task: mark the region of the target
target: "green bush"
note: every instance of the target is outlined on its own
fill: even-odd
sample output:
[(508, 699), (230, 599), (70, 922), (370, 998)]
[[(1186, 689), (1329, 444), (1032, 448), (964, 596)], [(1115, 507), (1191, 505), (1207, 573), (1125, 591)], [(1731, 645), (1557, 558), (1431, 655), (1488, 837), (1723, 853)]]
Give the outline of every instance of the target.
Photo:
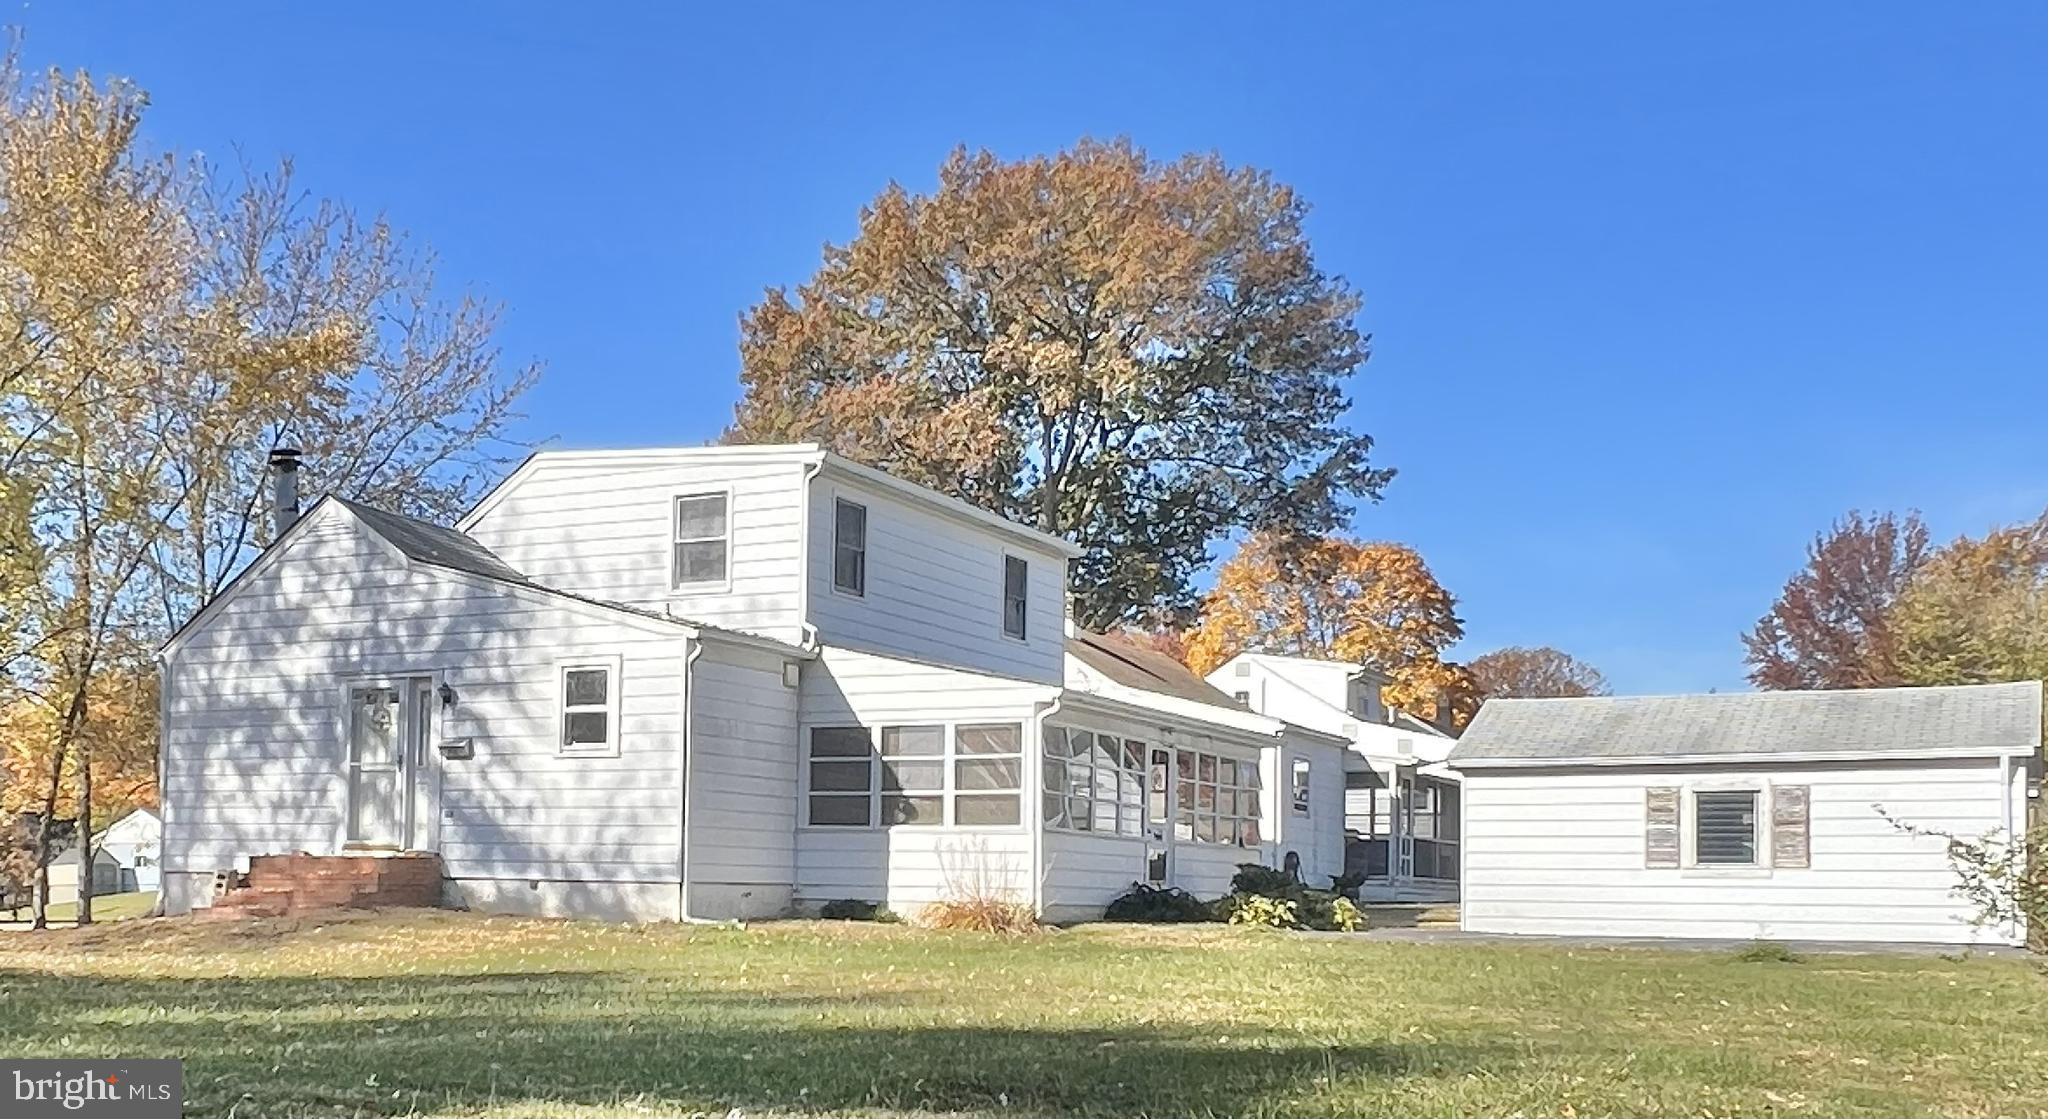
[(1350, 897), (1339, 895), (1332, 907), (1333, 924), (1337, 931), (1356, 932), (1366, 928), (1368, 923), (1366, 914)]
[(1180, 888), (1157, 888), (1144, 883), (1133, 883), (1130, 889), (1111, 901), (1104, 911), (1104, 920), (1147, 923), (1184, 923), (1212, 921), (1218, 919), (1215, 908)]
[(1292, 876), (1281, 870), (1255, 863), (1241, 863), (1231, 882), (1231, 894), (1254, 895), (1283, 900), (1291, 900), (1297, 898), (1305, 887)]
[(827, 920), (868, 921), (883, 923), (895, 923), (901, 919), (879, 902), (856, 899), (837, 899), (826, 903), (820, 909), (820, 917)]
[(1356, 901), (1366, 877), (1363, 872), (1351, 872), (1347, 873), (1331, 876), (1331, 890), (1341, 896)]
[(1783, 963), (1802, 963), (1802, 958), (1789, 947), (1781, 943), (1758, 940), (1734, 952), (1733, 956), (1736, 961), (1762, 963), (1770, 962)]
[(1251, 893), (1234, 893), (1225, 897), (1221, 902), (1230, 924), (1274, 928), (1294, 928), (1299, 925), (1295, 902)]

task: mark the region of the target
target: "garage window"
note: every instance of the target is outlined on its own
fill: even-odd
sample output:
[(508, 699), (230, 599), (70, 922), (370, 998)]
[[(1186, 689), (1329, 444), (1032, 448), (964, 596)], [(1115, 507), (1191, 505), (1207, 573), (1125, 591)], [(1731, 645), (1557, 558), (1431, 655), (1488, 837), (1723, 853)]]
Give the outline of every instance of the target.
[(1695, 862), (1703, 866), (1749, 866), (1757, 864), (1757, 832), (1759, 792), (1755, 790), (1703, 790), (1696, 793), (1694, 802)]

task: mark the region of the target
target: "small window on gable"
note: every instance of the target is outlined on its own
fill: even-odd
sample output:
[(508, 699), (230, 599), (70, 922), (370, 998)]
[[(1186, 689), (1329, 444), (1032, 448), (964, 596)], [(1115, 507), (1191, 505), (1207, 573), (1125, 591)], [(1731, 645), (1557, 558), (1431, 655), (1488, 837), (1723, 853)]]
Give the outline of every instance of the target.
[(1007, 636), (1023, 640), (1027, 636), (1029, 564), (1020, 557), (1005, 555), (1004, 566), (1003, 630)]
[(1758, 794), (1757, 790), (1699, 790), (1694, 798), (1695, 862), (1701, 866), (1722, 865), (1746, 866), (1757, 864)]
[(835, 505), (834, 562), (833, 573), (835, 589), (856, 595), (865, 595), (865, 569), (867, 509), (863, 506), (840, 498)]
[(679, 495), (674, 502), (672, 585), (677, 588), (699, 588), (724, 585), (728, 581), (730, 550), (729, 515), (729, 495), (725, 492)]
[(560, 692), (559, 749), (565, 755), (615, 755), (618, 751), (618, 662), (614, 660), (566, 663), (560, 667)]

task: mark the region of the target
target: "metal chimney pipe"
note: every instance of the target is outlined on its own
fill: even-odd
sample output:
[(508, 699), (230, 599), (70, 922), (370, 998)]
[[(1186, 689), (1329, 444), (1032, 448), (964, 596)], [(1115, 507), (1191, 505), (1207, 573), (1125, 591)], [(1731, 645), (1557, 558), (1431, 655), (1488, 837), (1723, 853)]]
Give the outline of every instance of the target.
[(268, 461), (272, 482), (273, 541), (283, 536), (300, 515), (300, 504), (298, 474), (301, 464), (301, 452), (296, 448), (281, 446), (271, 450)]

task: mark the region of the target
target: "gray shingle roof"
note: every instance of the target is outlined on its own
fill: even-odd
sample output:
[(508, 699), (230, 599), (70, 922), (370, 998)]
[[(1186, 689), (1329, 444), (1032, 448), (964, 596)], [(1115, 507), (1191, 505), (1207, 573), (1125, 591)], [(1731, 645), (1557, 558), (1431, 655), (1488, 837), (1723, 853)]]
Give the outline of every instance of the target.
[(2036, 753), (2041, 745), (2042, 686), (2038, 681), (2001, 684), (1864, 690), (1551, 699), (1498, 699), (1485, 702), (1449, 756), (1452, 767), (1468, 764), (1646, 760), (1752, 755), (1828, 755), (1945, 754), (1962, 757)]
[(1125, 686), (1239, 711), (1244, 708), (1184, 665), (1165, 654), (1144, 648), (1121, 638), (1077, 628), (1066, 642), (1066, 651), (1109, 680)]
[(335, 500), (344, 505), (374, 531), (413, 560), (498, 580), (525, 584), (530, 583), (526, 576), (508, 565), (483, 545), (458, 530), (384, 510), (337, 496)]

